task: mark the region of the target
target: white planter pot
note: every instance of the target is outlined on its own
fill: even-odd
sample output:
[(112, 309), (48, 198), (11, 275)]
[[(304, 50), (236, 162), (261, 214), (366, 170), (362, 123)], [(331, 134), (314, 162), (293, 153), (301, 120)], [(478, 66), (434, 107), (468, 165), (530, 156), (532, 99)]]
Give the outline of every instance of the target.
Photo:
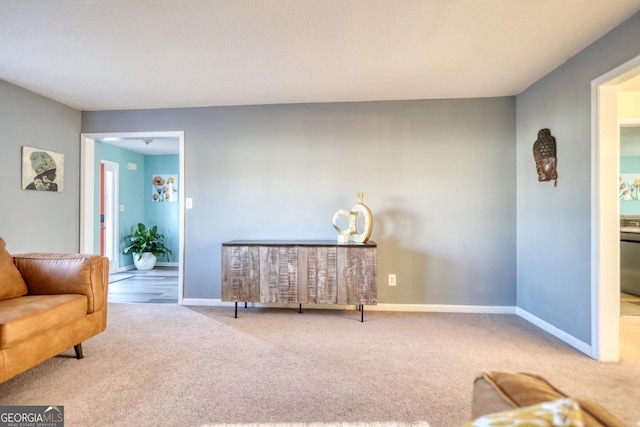
[(156, 263), (157, 258), (150, 252), (143, 252), (140, 258), (138, 253), (133, 253), (133, 258), (136, 269), (146, 271), (144, 270), (149, 270), (153, 269)]

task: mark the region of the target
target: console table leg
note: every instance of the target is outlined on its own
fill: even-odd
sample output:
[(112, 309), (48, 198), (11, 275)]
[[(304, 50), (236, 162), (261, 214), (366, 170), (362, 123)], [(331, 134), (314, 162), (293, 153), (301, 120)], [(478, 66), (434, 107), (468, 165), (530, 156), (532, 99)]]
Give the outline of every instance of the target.
[(238, 303), (236, 300), (235, 305), (235, 311), (234, 318), (237, 318), (237, 313)]
[(361, 307), (361, 322), (365, 321), (363, 320), (364, 318), (364, 305), (359, 306)]
[(247, 307), (247, 303), (245, 300), (245, 310)]
[(299, 307), (299, 313), (302, 313), (302, 305), (300, 302)]

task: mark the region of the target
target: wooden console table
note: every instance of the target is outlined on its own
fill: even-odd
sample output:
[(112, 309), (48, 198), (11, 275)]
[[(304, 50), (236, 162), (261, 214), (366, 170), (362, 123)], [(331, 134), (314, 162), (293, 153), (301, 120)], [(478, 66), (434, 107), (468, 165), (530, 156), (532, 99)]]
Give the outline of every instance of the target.
[(222, 301), (235, 302), (235, 315), (237, 319), (237, 302), (243, 302), (278, 303), (290, 303), (299, 304), (300, 313), (303, 304), (333, 304), (356, 305), (361, 312), (361, 322), (364, 318), (364, 305), (377, 305), (377, 246), (374, 242), (341, 244), (331, 241), (236, 241), (222, 243)]

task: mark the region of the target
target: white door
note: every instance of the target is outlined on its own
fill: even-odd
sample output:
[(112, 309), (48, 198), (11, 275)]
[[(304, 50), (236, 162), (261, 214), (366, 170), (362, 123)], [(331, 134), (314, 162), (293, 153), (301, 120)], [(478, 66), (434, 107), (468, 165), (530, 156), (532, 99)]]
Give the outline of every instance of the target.
[(119, 259), (120, 249), (118, 220), (119, 212), (119, 164), (108, 161), (101, 161), (101, 166), (102, 170), (101, 177), (101, 233), (101, 255), (109, 257), (109, 274), (119, 271)]

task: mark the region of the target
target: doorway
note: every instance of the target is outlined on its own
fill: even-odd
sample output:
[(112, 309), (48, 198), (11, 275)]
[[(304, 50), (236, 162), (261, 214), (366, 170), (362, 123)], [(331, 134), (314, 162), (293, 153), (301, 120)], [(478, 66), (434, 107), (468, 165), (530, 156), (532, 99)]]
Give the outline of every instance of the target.
[(620, 354), (620, 211), (618, 193), (612, 189), (618, 188), (620, 169), (620, 118), (618, 110), (618, 98), (619, 86), (640, 75), (640, 55), (591, 82), (592, 148), (592, 196), (591, 215), (592, 221), (591, 244), (591, 291), (592, 313), (591, 336), (592, 358), (603, 361), (618, 361)]
[[(177, 255), (178, 271), (178, 304), (183, 304), (184, 284), (184, 266), (185, 202), (184, 131), (175, 131), (173, 132), (130, 132), (81, 134), (81, 174), (80, 250), (84, 253), (97, 253), (99, 235), (96, 231), (96, 223), (99, 218), (97, 211), (99, 207), (98, 198), (94, 194), (99, 175), (97, 169), (101, 163), (95, 161), (96, 142), (110, 139), (125, 140), (129, 139), (146, 140), (164, 139), (171, 138), (177, 140), (179, 165), (178, 180), (178, 233), (177, 242), (178, 250), (173, 253)], [(123, 207), (116, 203), (117, 209), (116, 215)]]
[(119, 270), (119, 248), (118, 244), (119, 240), (119, 218), (118, 214), (119, 200), (119, 164), (114, 162), (102, 160), (100, 165), (101, 169), (100, 174), (101, 179), (100, 188), (100, 255), (109, 257), (109, 274), (113, 274)]

